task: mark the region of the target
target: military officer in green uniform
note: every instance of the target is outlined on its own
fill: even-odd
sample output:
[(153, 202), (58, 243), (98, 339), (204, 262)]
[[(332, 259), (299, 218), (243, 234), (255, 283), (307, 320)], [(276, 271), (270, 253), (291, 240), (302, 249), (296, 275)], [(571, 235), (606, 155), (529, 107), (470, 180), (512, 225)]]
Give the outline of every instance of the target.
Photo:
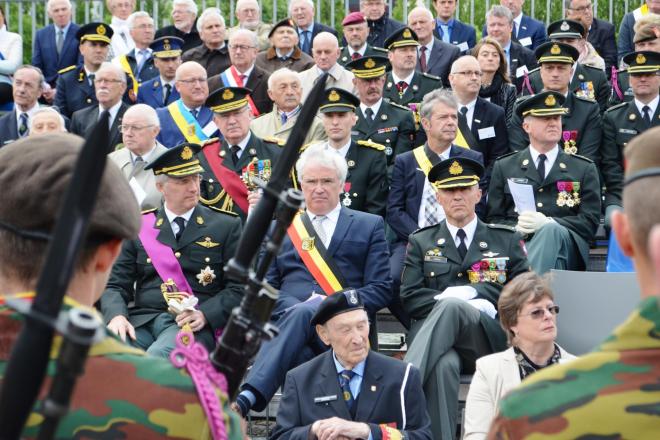
[(257, 176), (267, 181), (269, 177), (283, 141), (272, 138), (260, 139), (249, 129), (252, 116), (248, 103), (249, 89), (238, 87), (225, 87), (217, 90), (208, 97), (206, 104), (214, 113), (214, 120), (223, 138), (222, 142), (216, 137), (205, 142), (199, 155), (200, 163), (203, 169), (201, 184), (201, 201), (206, 205), (237, 213), (244, 221), (248, 212), (247, 193), (257, 188), (251, 183), (250, 176)]
[(412, 318), (406, 360), (420, 369), (431, 424), (434, 439), (454, 439), (458, 414), (459, 375), (461, 371), (472, 372), (477, 358), (505, 348), (506, 338), (497, 319), (497, 303), (501, 289), (512, 277), (529, 270), (521, 235), (509, 226), (482, 223), (475, 214), (475, 207), (481, 198), (481, 191), (478, 184), (484, 173), (484, 168), (479, 162), (460, 156), (447, 159), (433, 166), (427, 178), (437, 191), (436, 196), (447, 217), (438, 224), (417, 230), (410, 236), (402, 278), (401, 295), (403, 306)]
[(414, 118), (412, 113), (408, 108), (383, 100), (383, 88), (385, 81), (386, 69), (389, 65), (387, 58), (378, 56), (366, 56), (350, 62), (346, 66), (354, 75), (353, 82), (360, 98), (360, 105), (356, 107), (357, 121), (351, 133), (353, 140), (366, 140), (384, 145), (388, 166), (392, 165), (397, 154), (412, 150), (416, 134)]
[[(660, 129), (653, 128), (635, 138), (625, 149), (626, 169), (623, 197), (624, 212), (614, 214), (613, 228), (622, 249), (635, 263), (636, 275), (642, 298), (638, 306), (624, 322), (593, 351), (573, 361), (553, 366), (533, 374), (518, 388), (513, 390), (500, 402), (498, 414), (492, 425), (488, 438), (497, 439), (549, 438), (558, 439), (656, 439), (660, 430), (658, 407), (660, 400), (660, 339), (657, 332), (660, 327), (660, 233), (657, 226), (660, 221), (660, 154)], [(630, 295), (630, 291), (624, 290), (621, 295)]]
[(623, 151), (625, 146), (636, 136), (646, 130), (660, 124), (659, 88), (660, 84), (660, 53), (653, 51), (641, 51), (628, 54), (622, 59), (628, 66), (629, 79), (632, 87), (633, 95), (633, 100), (619, 104), (607, 110), (603, 117), (603, 141), (601, 149), (602, 161), (601, 169), (606, 188), (605, 201), (606, 225), (609, 226), (612, 212), (617, 209), (621, 209), (621, 194), (623, 186)]
[[(577, 96), (597, 101), (602, 112), (607, 108), (610, 95), (610, 86), (603, 70), (589, 65), (578, 63), (577, 60), (573, 66), (574, 71), (570, 83), (569, 88)], [(564, 19), (553, 22), (547, 28), (549, 38), (553, 41), (561, 42), (576, 47), (578, 41), (584, 39), (585, 29), (581, 23), (570, 19)], [(539, 67), (529, 72), (529, 82), (526, 82), (523, 88), (523, 94), (533, 94), (544, 89)]]
[[(529, 146), (521, 151), (502, 156), (495, 163), (490, 183), (487, 216), (488, 221), (514, 226), (526, 236), (529, 262), (534, 271), (543, 274), (551, 269), (584, 270), (588, 261), (589, 243), (593, 238), (599, 223), (601, 208), (601, 196), (598, 172), (592, 160), (576, 154), (568, 154), (557, 145), (562, 135), (561, 118), (569, 110), (564, 107), (565, 97), (555, 91), (546, 91), (524, 100), (517, 106), (518, 118), (523, 120), (523, 128), (529, 136)], [(518, 195), (522, 194), (533, 194), (533, 200)]]
[[(544, 85), (543, 89), (557, 92), (566, 97), (563, 107), (567, 110), (562, 116), (562, 130), (559, 143), (566, 154), (579, 154), (599, 163), (599, 152), (602, 136), (602, 124), (599, 106), (596, 102), (588, 98), (581, 97), (569, 89), (569, 85), (571, 74), (571, 67), (578, 58), (578, 51), (572, 46), (557, 42), (547, 42), (538, 47), (535, 52), (540, 65), (539, 72)], [(524, 150), (529, 144), (529, 137), (523, 128), (523, 123), (520, 111), (514, 111), (509, 131), (510, 148), (514, 151)], [(522, 105), (522, 101), (527, 98), (523, 97), (518, 100), (516, 106)]]
[(387, 50), (379, 47), (374, 47), (367, 43), (367, 39), (369, 35), (369, 27), (366, 19), (361, 11), (356, 11), (347, 15), (342, 22), (344, 38), (347, 42), (346, 46), (340, 48), (340, 55), (338, 61), (343, 67), (351, 61), (362, 57), (375, 56), (387, 56)]
[(418, 108), (425, 94), (435, 89), (443, 87), (441, 79), (432, 75), (416, 71), (419, 42), (416, 33), (408, 27), (403, 27), (395, 32), (385, 40), (385, 47), (388, 51), (388, 56), (392, 69), (386, 76), (384, 92), (384, 98), (392, 102), (408, 107), (418, 115)]
[(167, 357), (175, 345), (175, 339), (180, 329), (187, 326), (194, 332), (196, 340), (202, 343), (211, 351), (215, 345), (214, 332), (224, 328), (234, 307), (239, 305), (242, 294), (242, 285), (224, 277), (223, 268), (234, 254), (241, 232), (241, 221), (235, 214), (208, 208), (198, 203), (200, 174), (203, 170), (196, 155), (199, 145), (184, 143), (167, 151), (145, 167), (154, 171), (157, 189), (163, 194), (164, 202), (159, 208), (143, 212), (142, 225), (138, 239), (126, 241), (113, 268), (106, 288), (101, 298), (101, 309), (109, 329), (125, 339), (127, 334), (134, 344), (155, 356)]
[(344, 190), (340, 198), (342, 204), (349, 208), (382, 216), (385, 215), (388, 187), (387, 164), (384, 145), (366, 140), (360, 140), (356, 141), (351, 138), (351, 133), (358, 118), (354, 111), (360, 106), (360, 100), (353, 94), (343, 89), (334, 87), (327, 90), (323, 100), (319, 108), (328, 140), (323, 143), (326, 147), (335, 151), (345, 159), (348, 165), (348, 173), (344, 186)]

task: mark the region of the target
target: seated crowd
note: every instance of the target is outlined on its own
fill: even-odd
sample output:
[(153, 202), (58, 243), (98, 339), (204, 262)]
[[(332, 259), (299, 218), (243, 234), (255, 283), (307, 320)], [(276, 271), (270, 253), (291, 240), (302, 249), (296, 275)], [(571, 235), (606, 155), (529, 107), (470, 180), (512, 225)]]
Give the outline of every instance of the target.
[[(224, 275), (223, 268), (234, 255), (244, 225), (262, 194), (251, 178), (268, 179), (316, 81), (327, 73), (326, 88), (288, 183), (302, 191), (305, 208), (297, 214), (265, 278), (280, 293), (271, 318), (280, 334), (262, 345), (231, 408), (242, 416), (264, 409), (280, 387), (284, 391), (273, 438), (412, 439), (454, 439), (457, 433), (460, 374), (476, 373), (467, 399), (466, 438), (485, 438), (501, 397), (535, 371), (574, 357), (555, 344), (557, 306), (544, 274), (553, 269), (584, 271), (589, 265), (589, 251), (602, 220), (608, 233), (623, 207), (625, 147), (638, 135), (660, 124), (660, 8), (654, 0), (624, 18), (617, 45), (612, 24), (594, 17), (590, 0), (563, 0), (566, 17), (546, 25), (522, 13), (523, 0), (503, 0), (488, 10), (482, 34), (454, 17), (457, 0), (433, 0), (434, 12), (422, 5), (411, 9), (404, 24), (388, 17), (385, 0), (359, 0), (359, 10), (345, 15), (339, 32), (315, 20), (315, 1), (289, 0), (288, 17), (274, 24), (263, 23), (257, 0), (238, 0), (234, 6), (238, 24), (229, 29), (219, 8), (199, 10), (194, 0), (173, 0), (172, 25), (158, 29), (148, 12), (136, 11), (136, 0), (107, 0), (112, 22), (73, 23), (70, 0), (47, 0), (47, 12), (53, 23), (36, 32), (31, 64), (22, 64), (22, 37), (6, 30), (4, 11), (0, 5), (0, 152), (46, 133), (67, 132), (88, 138), (99, 119), (109, 114), (109, 161), (120, 170), (143, 213), (139, 234), (126, 234), (97, 305), (111, 333), (156, 357), (169, 357), (182, 330), (189, 331), (209, 351), (243, 297), (243, 286)], [(377, 353), (376, 312), (387, 307), (408, 331), (405, 363)]]

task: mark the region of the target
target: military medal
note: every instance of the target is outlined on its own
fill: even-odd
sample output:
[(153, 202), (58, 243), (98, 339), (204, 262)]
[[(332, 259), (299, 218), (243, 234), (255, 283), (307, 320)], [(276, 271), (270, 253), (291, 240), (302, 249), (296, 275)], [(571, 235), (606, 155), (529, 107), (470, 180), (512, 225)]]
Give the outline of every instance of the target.
[(391, 156), (393, 152), (392, 148), (390, 146), (386, 146), (388, 147), (385, 147), (385, 153), (387, 156)]
[(563, 132), (562, 136), (564, 143), (564, 152), (570, 155), (577, 154), (578, 150), (577, 145), (577, 140), (578, 130), (567, 130)]
[(566, 206), (571, 207), (577, 206), (580, 202), (579, 192), (580, 188), (580, 182), (562, 181), (556, 182), (558, 193), (556, 202), (557, 206), (562, 207)]
[(352, 203), (352, 201), (350, 198), (350, 192), (349, 192), (351, 188), (351, 182), (345, 182), (344, 187), (344, 197), (342, 201), (342, 204), (346, 207), (350, 207)]
[(254, 178), (258, 178), (266, 182), (268, 182), (271, 176), (271, 163), (270, 159), (258, 160), (256, 157), (242, 170), (241, 179), (249, 190), (253, 190), (259, 187), (258, 186)]
[(195, 275), (198, 280), (198, 281), (202, 286), (206, 286), (212, 283), (216, 278), (216, 276), (213, 269), (210, 268), (210, 266), (206, 266), (205, 268), (201, 270), (199, 274)]
[[(577, 96), (590, 99), (595, 101), (595, 93), (593, 83), (591, 80), (586, 82), (580, 82), (579, 88), (576, 93)], [(580, 80), (584, 79), (580, 74)]]

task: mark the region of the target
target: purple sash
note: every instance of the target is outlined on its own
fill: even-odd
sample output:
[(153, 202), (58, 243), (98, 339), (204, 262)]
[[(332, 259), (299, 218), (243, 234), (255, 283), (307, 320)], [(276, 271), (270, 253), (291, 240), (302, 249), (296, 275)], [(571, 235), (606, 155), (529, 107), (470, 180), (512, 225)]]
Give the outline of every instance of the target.
[(149, 213), (142, 216), (142, 224), (139, 237), (153, 265), (161, 279), (165, 282), (169, 279), (172, 279), (180, 291), (184, 291), (192, 295), (194, 294), (185, 276), (178, 260), (175, 256), (172, 249), (157, 240), (160, 230), (153, 226), (156, 220), (155, 213)]

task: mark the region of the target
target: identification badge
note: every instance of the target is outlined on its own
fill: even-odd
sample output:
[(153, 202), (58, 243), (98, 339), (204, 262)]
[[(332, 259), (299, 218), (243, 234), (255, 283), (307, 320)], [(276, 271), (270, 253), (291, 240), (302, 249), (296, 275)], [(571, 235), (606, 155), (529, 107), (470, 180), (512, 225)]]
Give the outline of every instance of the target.
[(428, 255), (424, 257), (424, 261), (430, 262), (441, 263), (447, 263), (447, 258), (442, 256), (428, 256)]
[(464, 52), (469, 50), (469, 47), (466, 41), (459, 43), (457, 46), (461, 52)]
[(338, 396), (336, 395), (329, 395), (327, 396), (315, 397), (314, 399), (314, 403), (324, 403), (334, 401), (338, 399)]
[(636, 135), (637, 133), (637, 131), (635, 130), (620, 128), (619, 131), (620, 133), (627, 134)]
[(525, 37), (523, 38), (518, 40), (518, 41), (521, 45), (526, 47), (532, 45), (532, 41), (531, 37)]
[(527, 66), (521, 66), (516, 69), (516, 78), (519, 78), (524, 76), (528, 71)]
[(478, 134), (479, 140), (483, 140), (496, 137), (495, 132), (493, 125), (489, 127), (483, 128), (478, 130)]

